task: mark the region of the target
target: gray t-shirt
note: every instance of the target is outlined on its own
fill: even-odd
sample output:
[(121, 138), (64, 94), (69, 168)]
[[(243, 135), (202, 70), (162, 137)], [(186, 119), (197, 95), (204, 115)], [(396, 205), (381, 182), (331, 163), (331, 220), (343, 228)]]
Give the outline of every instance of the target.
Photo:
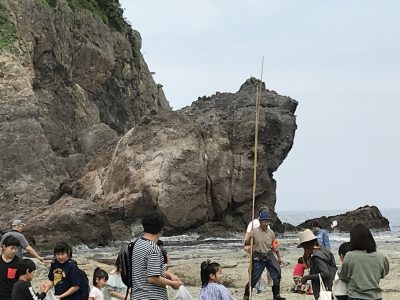
[(0, 247), (4, 246), (3, 245), (4, 239), (8, 236), (13, 236), (19, 240), (20, 244), (20, 246), (18, 247), (16, 255), (21, 259), (23, 259), (23, 250), (27, 248), (26, 247), (30, 246), (24, 235), (21, 233), (17, 231), (13, 230), (10, 231), (4, 234), (0, 242)]

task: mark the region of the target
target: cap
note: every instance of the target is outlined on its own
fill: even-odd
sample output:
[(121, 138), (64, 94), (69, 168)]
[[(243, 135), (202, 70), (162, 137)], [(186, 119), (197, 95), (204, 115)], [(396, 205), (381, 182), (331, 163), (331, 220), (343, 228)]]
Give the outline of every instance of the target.
[(261, 212), (260, 212), (259, 216), (259, 220), (271, 220), (269, 213), (267, 211), (263, 211)]
[(11, 226), (25, 226), (26, 224), (22, 222), (23, 221), (18, 219), (13, 221)]

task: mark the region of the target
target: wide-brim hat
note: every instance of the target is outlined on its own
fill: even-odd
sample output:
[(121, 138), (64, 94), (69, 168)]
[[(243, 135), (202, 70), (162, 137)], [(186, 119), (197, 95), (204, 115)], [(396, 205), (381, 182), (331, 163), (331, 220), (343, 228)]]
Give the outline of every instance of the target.
[(297, 248), (301, 248), (303, 243), (308, 242), (314, 240), (318, 239), (317, 238), (314, 234), (310, 229), (306, 229), (298, 234), (300, 243), (297, 247)]

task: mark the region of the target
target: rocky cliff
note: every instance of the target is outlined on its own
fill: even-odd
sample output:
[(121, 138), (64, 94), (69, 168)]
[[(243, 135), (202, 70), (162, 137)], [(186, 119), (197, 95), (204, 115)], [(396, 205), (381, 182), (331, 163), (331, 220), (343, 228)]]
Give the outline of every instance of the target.
[[(160, 85), (155, 84), (140, 52), (141, 36), (123, 20), (118, 1), (24, 0), (0, 0), (0, 24), (1, 28), (0, 53), (0, 209), (5, 212), (10, 205), (14, 208), (36, 207), (46, 205), (49, 198), (57, 189), (60, 183), (68, 179), (88, 161), (103, 146), (113, 142), (120, 135), (125, 133), (145, 115), (170, 109)], [(5, 216), (0, 218), (2, 222), (8, 221)]]
[[(37, 243), (50, 247), (61, 238), (73, 243), (104, 244), (113, 239), (130, 238), (129, 226), (137, 221), (147, 210), (156, 209), (164, 215), (170, 232), (186, 230), (213, 221), (239, 229), (250, 218), (251, 210), (254, 146), (255, 87), (261, 83), (253, 78), (246, 81), (237, 93), (217, 93), (210, 97), (204, 97), (178, 112), (172, 112), (160, 86), (155, 83), (140, 53), (141, 37), (124, 21), (118, 1), (88, 0), (0, 0), (0, 23), (2, 35), (0, 42), (0, 129), (0, 207), (4, 213), (0, 216), (1, 228), (5, 229), (12, 218), (21, 217), (28, 223), (27, 231), (35, 236)], [(270, 207), (276, 224), (280, 222), (274, 212), (276, 200), (276, 184), (272, 174), (283, 161), (292, 147), (296, 126), (295, 117), (296, 101), (268, 90), (262, 83), (260, 138), (256, 205), (263, 203)]]

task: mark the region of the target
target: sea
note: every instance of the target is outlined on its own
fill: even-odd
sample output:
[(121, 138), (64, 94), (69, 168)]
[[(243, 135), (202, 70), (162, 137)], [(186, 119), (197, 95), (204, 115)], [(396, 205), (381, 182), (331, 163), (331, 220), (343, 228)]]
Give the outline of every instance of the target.
[[(208, 238), (201, 238), (197, 233), (163, 237), (164, 245), (171, 257), (179, 259), (183, 258), (206, 257), (215, 254), (222, 255), (226, 252), (243, 249), (243, 243), (244, 233), (240, 232), (233, 232), (227, 237), (215, 237), (211, 231)], [(395, 244), (400, 243), (400, 207), (393, 209), (380, 209), (382, 215), (389, 220), (390, 231), (381, 231), (372, 233), (376, 242), (378, 247), (386, 243)], [(296, 226), (309, 219), (325, 216), (332, 216), (344, 213), (347, 211), (337, 210), (316, 210), (312, 211), (277, 211), (279, 219), (283, 222), (289, 223)], [(100, 247), (95, 249), (91, 249), (84, 245), (74, 248), (74, 253), (83, 255), (88, 257), (88, 253), (95, 253), (95, 257), (102, 258), (116, 256), (120, 247), (125, 241), (116, 241), (105, 247)], [(289, 250), (297, 248), (298, 242), (298, 237), (296, 233), (286, 233), (277, 236), (280, 242), (280, 248)], [(337, 249), (341, 243), (349, 241), (349, 233), (345, 233), (331, 232), (329, 235), (332, 249)]]

